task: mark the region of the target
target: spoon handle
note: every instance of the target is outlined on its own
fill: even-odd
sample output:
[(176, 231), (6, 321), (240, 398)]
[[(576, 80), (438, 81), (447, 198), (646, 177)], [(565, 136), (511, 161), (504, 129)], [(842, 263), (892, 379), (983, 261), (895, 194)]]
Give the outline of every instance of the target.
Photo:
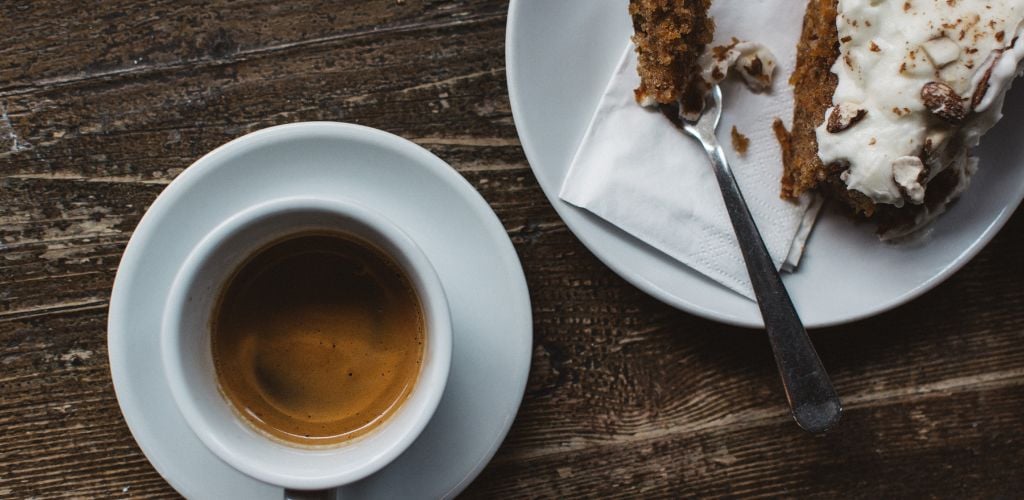
[(716, 177), (748, 271), (791, 410), (798, 425), (809, 432), (822, 432), (833, 426), (840, 418), (842, 409), (838, 396), (810, 340), (761, 237), (726, 159), (724, 152), (715, 135), (701, 134), (700, 139), (713, 165)]

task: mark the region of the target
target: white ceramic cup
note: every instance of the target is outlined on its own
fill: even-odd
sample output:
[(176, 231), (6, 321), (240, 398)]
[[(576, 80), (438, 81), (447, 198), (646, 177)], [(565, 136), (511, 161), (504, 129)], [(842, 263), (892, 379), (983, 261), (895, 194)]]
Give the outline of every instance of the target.
[[(396, 458), (417, 438), (435, 412), (445, 387), (450, 366), (452, 337), (448, 305), (438, 275), (424, 254), (406, 234), (381, 215), (353, 203), (305, 197), (292, 197), (265, 202), (244, 210), (217, 226), (195, 247), (176, 276), (170, 292), (161, 331), (162, 362), (175, 402), (191, 429), (212, 452), (239, 471), (264, 482), (295, 490), (320, 490), (345, 485), (374, 473)], [(293, 234), (324, 230), (352, 235), (381, 249), (405, 270), (419, 298), (426, 326), (424, 359), (414, 388), (397, 412), (370, 433), (339, 445), (312, 448), (286, 444), (267, 437), (242, 420), (219, 390), (211, 351), (210, 320), (217, 297), (234, 271), (250, 255), (274, 241)]]

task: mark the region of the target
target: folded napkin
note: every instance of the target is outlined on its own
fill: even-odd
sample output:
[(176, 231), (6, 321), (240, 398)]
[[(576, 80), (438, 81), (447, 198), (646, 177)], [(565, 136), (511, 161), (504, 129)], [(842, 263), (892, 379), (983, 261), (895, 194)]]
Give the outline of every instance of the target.
[[(598, 106), (561, 187), (560, 198), (592, 212), (648, 244), (750, 299), (755, 296), (709, 160), (698, 142), (673, 127), (656, 109), (640, 107), (634, 100), (633, 91), (639, 82), (633, 45), (625, 43), (624, 54)], [(782, 169), (781, 150), (770, 125), (776, 117), (791, 124), (793, 93), (787, 81), (795, 65), (795, 46), (799, 38), (801, 13), (792, 11), (787, 0), (765, 0), (745, 2), (716, 2), (712, 8), (716, 24), (715, 45), (727, 43), (733, 36), (765, 44), (779, 60), (771, 92), (755, 95), (734, 75), (722, 83), (724, 106), (718, 135), (750, 210), (776, 266), (788, 270), (796, 267), (821, 202), (807, 197), (794, 204), (779, 198)], [(745, 156), (731, 148), (730, 132), (733, 126), (751, 141)]]

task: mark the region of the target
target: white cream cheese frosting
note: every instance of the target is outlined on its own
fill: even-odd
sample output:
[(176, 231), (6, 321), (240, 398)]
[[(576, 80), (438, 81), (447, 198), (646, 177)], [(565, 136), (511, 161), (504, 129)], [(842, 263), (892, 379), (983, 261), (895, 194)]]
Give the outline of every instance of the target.
[[(824, 122), (816, 130), (820, 157), (825, 165), (838, 163), (847, 167), (841, 177), (849, 189), (860, 191), (876, 203), (896, 205), (923, 203), (928, 182), (944, 170), (953, 168), (959, 183), (950, 198), (964, 189), (975, 166), (966, 153), (1001, 117), (1002, 101), (1024, 58), (1024, 41), (1018, 42), (1024, 18), (1024, 0), (839, 0), (837, 22), (840, 54), (832, 68), (839, 81)], [(918, 218), (927, 220), (941, 211), (941, 207), (927, 207)]]
[(718, 83), (725, 79), (730, 69), (735, 69), (742, 78), (745, 84), (754, 92), (763, 92), (770, 89), (777, 62), (773, 54), (766, 46), (757, 42), (743, 41), (733, 38), (732, 44), (712, 47), (706, 50), (698, 60), (698, 65), (702, 70), (702, 78), (710, 86)]

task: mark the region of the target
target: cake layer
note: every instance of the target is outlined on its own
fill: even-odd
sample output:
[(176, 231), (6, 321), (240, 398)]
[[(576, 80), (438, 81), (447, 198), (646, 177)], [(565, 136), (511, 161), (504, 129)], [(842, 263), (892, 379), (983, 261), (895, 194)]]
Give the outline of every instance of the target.
[(687, 109), (700, 109), (706, 90), (697, 61), (713, 38), (714, 25), (707, 13), (711, 0), (630, 0), (629, 9), (634, 28), (633, 41), (636, 47), (638, 58), (638, 72), (641, 78), (640, 86), (635, 90), (636, 101), (642, 105), (669, 104), (680, 100)]

